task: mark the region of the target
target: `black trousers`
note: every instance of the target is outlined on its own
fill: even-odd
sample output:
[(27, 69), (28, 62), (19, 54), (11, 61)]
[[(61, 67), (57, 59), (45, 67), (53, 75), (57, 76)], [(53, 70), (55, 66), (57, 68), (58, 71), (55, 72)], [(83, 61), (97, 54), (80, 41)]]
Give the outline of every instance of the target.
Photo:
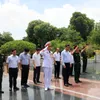
[(86, 72), (87, 64), (87, 59), (83, 59), (83, 72)]
[(59, 78), (60, 68), (60, 61), (56, 61), (55, 69), (55, 73), (53, 74), (55, 74), (55, 78)]
[(36, 66), (36, 68), (34, 68), (34, 76), (33, 81), (35, 82), (39, 82), (40, 76), (40, 66)]
[(21, 76), (21, 85), (26, 85), (27, 83), (29, 71), (29, 65), (22, 65)]
[(0, 68), (0, 92), (2, 89), (2, 82), (3, 70), (4, 69)]
[(18, 68), (9, 68), (9, 86), (11, 89), (13, 85), (13, 88), (16, 88), (17, 80), (18, 72)]
[(78, 82), (80, 77), (80, 73), (81, 65), (80, 63), (75, 63), (74, 66), (74, 72), (75, 76), (74, 74), (75, 82)]
[(69, 79), (70, 69), (70, 63), (65, 63), (66, 68), (63, 67), (62, 72), (64, 84), (68, 84), (69, 83)]
[(74, 75), (73, 74), (73, 63), (72, 66), (70, 68), (70, 76)]

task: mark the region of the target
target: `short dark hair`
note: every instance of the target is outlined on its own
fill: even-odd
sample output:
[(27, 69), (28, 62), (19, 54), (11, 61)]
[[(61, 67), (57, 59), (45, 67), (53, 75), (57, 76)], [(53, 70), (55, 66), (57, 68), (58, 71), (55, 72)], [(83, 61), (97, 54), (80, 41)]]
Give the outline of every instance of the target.
[(71, 47), (70, 50), (73, 50)]
[(36, 51), (40, 51), (42, 49), (40, 48), (36, 48)]
[(29, 52), (29, 49), (27, 48), (24, 49), (25, 52)]
[(17, 49), (12, 49), (12, 52), (16, 50)]
[(74, 50), (77, 46), (76, 44), (74, 47)]
[(67, 44), (64, 46), (67, 47), (71, 45)]

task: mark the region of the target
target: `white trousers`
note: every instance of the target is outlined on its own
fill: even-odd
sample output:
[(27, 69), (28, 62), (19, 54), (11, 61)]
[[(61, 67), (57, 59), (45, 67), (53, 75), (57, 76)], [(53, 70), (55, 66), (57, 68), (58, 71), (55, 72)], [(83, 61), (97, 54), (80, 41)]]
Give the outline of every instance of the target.
[(51, 87), (51, 83), (52, 73), (52, 68), (44, 67), (44, 82), (45, 88), (50, 88)]

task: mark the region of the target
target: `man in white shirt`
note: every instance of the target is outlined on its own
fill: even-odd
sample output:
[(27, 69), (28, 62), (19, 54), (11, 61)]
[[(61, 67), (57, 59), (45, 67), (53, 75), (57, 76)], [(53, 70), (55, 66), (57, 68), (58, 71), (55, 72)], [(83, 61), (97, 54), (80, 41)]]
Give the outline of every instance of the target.
[(71, 59), (71, 63), (70, 72), (70, 76), (73, 76), (73, 68), (74, 62), (74, 58), (72, 52), (73, 54), (73, 50), (71, 49), (70, 48)]
[(40, 48), (37, 48), (35, 53), (34, 53), (32, 57), (34, 68), (34, 76), (33, 80), (35, 84), (39, 83), (43, 83), (39, 81), (40, 77), (40, 71), (41, 65), (40, 61), (41, 59), (40, 52)]
[(30, 86), (28, 85), (27, 84), (28, 76), (29, 72), (30, 62), (30, 58), (29, 49), (25, 48), (24, 50), (25, 51), (21, 53), (19, 57), (20, 58), (20, 62), (21, 74), (21, 86), (22, 88), (26, 88)]
[(59, 48), (57, 48), (55, 53), (53, 54), (54, 60), (55, 72), (54, 71), (55, 78), (62, 79), (59, 77), (60, 69), (60, 62), (61, 58), (59, 50)]
[(71, 56), (69, 50), (70, 50), (70, 46), (68, 45), (66, 45), (65, 48), (61, 53), (61, 59), (63, 67), (62, 71), (63, 70), (62, 72), (64, 84), (66, 86), (73, 85), (69, 83), (69, 76), (71, 64)]
[(51, 50), (51, 43), (49, 42), (47, 42), (44, 49), (39, 53), (43, 56), (43, 65), (42, 65), (44, 68), (44, 79), (45, 91), (49, 90), (50, 88), (51, 90), (51, 82), (52, 72), (53, 60), (53, 56), (50, 50)]
[[(12, 85), (15, 92), (16, 91), (20, 89), (16, 86), (17, 82), (18, 70), (19, 63), (19, 59), (17, 55), (16, 54), (16, 49), (13, 49), (12, 52), (13, 53), (9, 56), (8, 57), (6, 62), (7, 64), (7, 69), (9, 73), (9, 91), (12, 91)], [(14, 86), (13, 87), (13, 85), (14, 85)]]

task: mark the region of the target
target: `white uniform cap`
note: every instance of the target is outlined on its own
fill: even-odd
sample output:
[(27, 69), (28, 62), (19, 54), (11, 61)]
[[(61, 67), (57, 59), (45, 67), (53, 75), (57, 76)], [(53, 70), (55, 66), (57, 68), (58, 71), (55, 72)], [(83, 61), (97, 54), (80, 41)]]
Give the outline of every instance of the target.
[(45, 47), (51, 44), (51, 42), (47, 42), (45, 45)]

